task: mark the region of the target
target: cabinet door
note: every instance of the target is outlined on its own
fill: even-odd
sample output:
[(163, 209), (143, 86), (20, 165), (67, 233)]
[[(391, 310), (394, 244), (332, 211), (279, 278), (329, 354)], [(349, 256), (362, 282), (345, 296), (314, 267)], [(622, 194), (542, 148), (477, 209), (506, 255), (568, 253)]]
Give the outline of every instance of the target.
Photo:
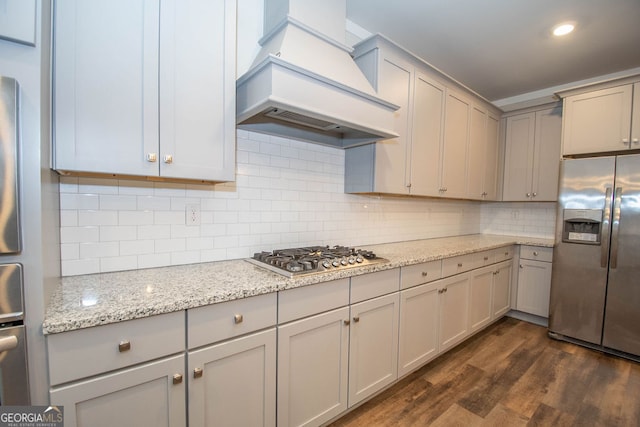
[(452, 91), (448, 90), (446, 96), (445, 119), (442, 172), (441, 193), (444, 197), (463, 198), (466, 196), (466, 187), (468, 136), (469, 136), (471, 103), (468, 99)]
[(53, 168), (62, 170), (158, 176), (158, 163), (147, 162), (144, 155), (158, 151), (158, 68), (159, 20), (159, 2), (155, 0), (60, 0), (55, 3), (54, 15), (53, 78)]
[(409, 158), (406, 163), (410, 165), (410, 193), (414, 195), (431, 196), (439, 196), (438, 189), (440, 188), (441, 158), (443, 139), (445, 88), (440, 84), (430, 79), (424, 74), (416, 71), (414, 93), (411, 150), (408, 151)]
[(422, 285), (402, 291), (400, 295), (400, 303), (398, 375), (402, 376), (421, 366), (438, 355), (438, 311), (439, 295), (438, 290), (441, 282), (435, 282), (430, 284)]
[(561, 108), (555, 108), (535, 112), (535, 150), (532, 181), (531, 196), (531, 200), (536, 201), (557, 201), (561, 144), (562, 125)]
[(471, 272), (469, 311), (469, 328), (472, 333), (480, 329), (489, 324), (492, 319), (492, 285), (495, 274), (495, 266), (488, 266)]
[(633, 86), (633, 109), (631, 139), (631, 148), (636, 149), (640, 148), (640, 83), (635, 83)]
[(276, 329), (268, 330), (202, 349), (190, 352), (188, 357), (189, 389), (189, 425), (193, 427), (198, 426), (276, 426)]
[(395, 293), (360, 303), (351, 306), (351, 322), (349, 364), (349, 408), (380, 390), (397, 379), (398, 366), (397, 362), (398, 342), (399, 293)]
[(345, 307), (322, 314), (283, 325), (278, 327), (277, 418), (279, 426), (304, 426), (319, 425), (331, 419), (347, 409), (348, 354), (349, 348), (349, 308)]
[(524, 259), (520, 259), (517, 293), (517, 310), (548, 318), (549, 310), (549, 302), (551, 275), (551, 263)]
[[(235, 173), (235, 37), (236, 7), (235, 0), (214, 1), (204, 0), (162, 0), (160, 19), (160, 154), (160, 176), (208, 180), (233, 180)], [(173, 156), (171, 161), (165, 161), (165, 156)]]
[(471, 199), (482, 199), (484, 195), (484, 180), (487, 145), (487, 126), (488, 112), (480, 107), (474, 105), (471, 109), (469, 140), (469, 146), (467, 184), (467, 196)]
[(499, 151), (499, 134), (500, 118), (489, 113), (487, 119), (487, 133), (485, 157), (485, 164), (483, 182), (484, 200), (497, 200), (498, 197), (497, 192), (498, 163)]
[(398, 137), (380, 141), (375, 144), (376, 152), (375, 159), (376, 163), (375, 174), (375, 191), (388, 193), (405, 194), (409, 192), (406, 160), (409, 141), (409, 135), (411, 112), (411, 104), (413, 85), (413, 66), (400, 58), (385, 52), (380, 61), (378, 94), (383, 98), (399, 106), (398, 110), (394, 112), (394, 131), (398, 133)]
[[(148, 427), (167, 426), (174, 427), (186, 425), (185, 398), (185, 381), (182, 376), (184, 372), (185, 363), (184, 356), (181, 355), (101, 376), (52, 389), (50, 395), (51, 405), (64, 405), (65, 427), (101, 427), (124, 426)], [(178, 375), (179, 381), (174, 380), (174, 375)]]
[(567, 97), (564, 101), (563, 155), (595, 153), (629, 149), (632, 107), (632, 85), (624, 85)]
[(446, 351), (464, 339), (468, 334), (469, 330), (468, 323), (470, 278), (469, 274), (461, 274), (442, 280), (440, 287), (440, 298), (439, 313), (440, 317), (439, 330), (439, 344), (440, 352)]
[(526, 201), (530, 200), (530, 196), (532, 184), (532, 174), (534, 153), (535, 131), (535, 113), (529, 113), (508, 117), (506, 120), (506, 137), (505, 162), (503, 196), (503, 201)]
[(494, 266), (495, 270), (495, 274), (493, 277), (492, 302), (492, 320), (500, 317), (507, 313), (510, 309), (511, 291), (512, 261), (508, 261)]

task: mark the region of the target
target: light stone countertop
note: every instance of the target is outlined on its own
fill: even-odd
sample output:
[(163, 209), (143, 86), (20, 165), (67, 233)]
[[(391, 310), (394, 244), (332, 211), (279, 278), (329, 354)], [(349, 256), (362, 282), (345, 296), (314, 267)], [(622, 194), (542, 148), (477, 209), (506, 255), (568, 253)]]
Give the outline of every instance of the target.
[(49, 304), (43, 325), (43, 334), (52, 334), (166, 313), (253, 296), (379, 271), (515, 244), (553, 247), (553, 239), (545, 239), (513, 236), (483, 235), (471, 235), (364, 246), (390, 262), (355, 268), (289, 278), (259, 267), (244, 260), (225, 261), (119, 272), (63, 277)]

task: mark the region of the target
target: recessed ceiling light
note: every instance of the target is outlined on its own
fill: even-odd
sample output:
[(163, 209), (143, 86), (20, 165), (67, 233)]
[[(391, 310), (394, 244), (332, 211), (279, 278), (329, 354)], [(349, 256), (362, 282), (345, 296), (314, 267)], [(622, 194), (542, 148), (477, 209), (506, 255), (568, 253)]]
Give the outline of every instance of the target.
[(554, 36), (563, 36), (568, 34), (572, 32), (575, 28), (575, 23), (566, 22), (555, 26), (552, 31)]

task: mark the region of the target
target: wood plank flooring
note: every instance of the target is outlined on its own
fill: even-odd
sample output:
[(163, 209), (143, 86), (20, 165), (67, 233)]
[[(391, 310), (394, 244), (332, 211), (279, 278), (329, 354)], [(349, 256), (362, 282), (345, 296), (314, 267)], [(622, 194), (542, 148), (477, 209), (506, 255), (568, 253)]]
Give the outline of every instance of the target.
[(363, 405), (331, 424), (332, 427), (379, 426), (555, 426), (640, 426), (640, 364), (547, 338), (546, 328), (511, 318), (504, 318), (464, 343), (436, 359)]

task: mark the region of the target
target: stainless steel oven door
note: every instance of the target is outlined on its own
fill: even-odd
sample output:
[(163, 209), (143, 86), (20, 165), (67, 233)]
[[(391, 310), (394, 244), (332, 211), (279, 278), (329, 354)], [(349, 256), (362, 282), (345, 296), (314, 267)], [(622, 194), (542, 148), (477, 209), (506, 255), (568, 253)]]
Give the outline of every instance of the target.
[(0, 76), (0, 254), (20, 252), (20, 234), (18, 202), (18, 82), (14, 79)]
[(26, 341), (24, 331), (24, 325), (0, 328), (0, 405), (29, 405), (30, 401), (28, 382), (27, 360)]

